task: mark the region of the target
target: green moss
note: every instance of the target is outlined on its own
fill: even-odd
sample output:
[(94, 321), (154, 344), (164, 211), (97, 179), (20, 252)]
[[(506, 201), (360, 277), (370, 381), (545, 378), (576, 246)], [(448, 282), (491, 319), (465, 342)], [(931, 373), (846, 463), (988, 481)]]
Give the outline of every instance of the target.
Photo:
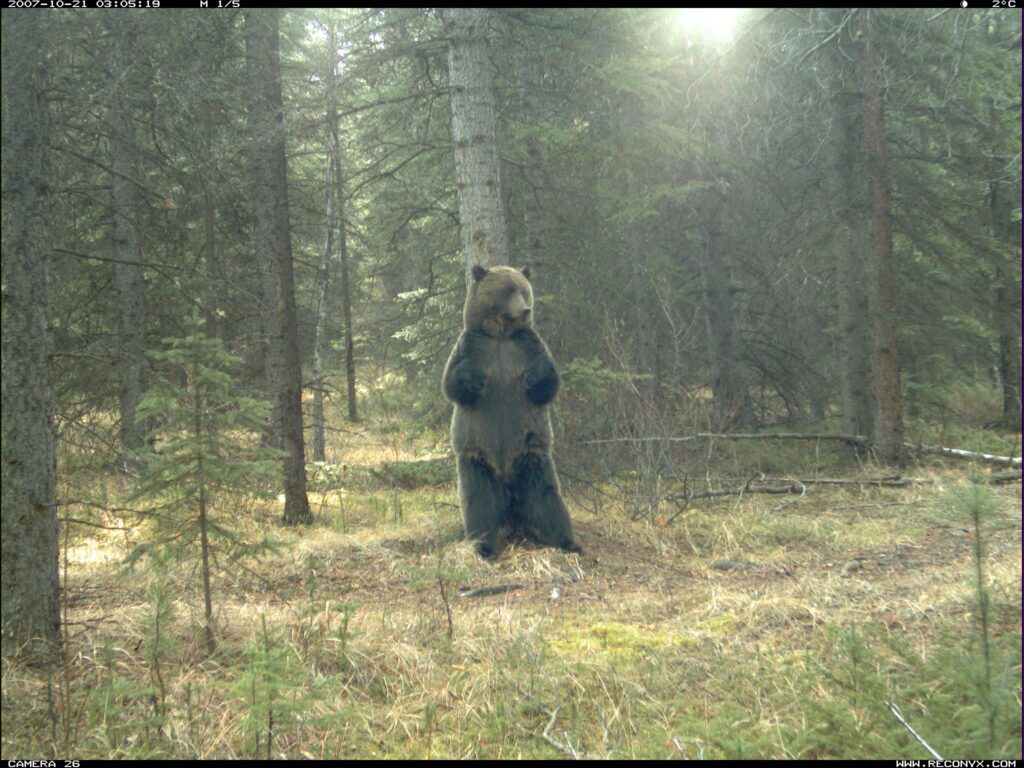
[(623, 661), (634, 661), (674, 646), (692, 644), (693, 640), (675, 633), (662, 631), (649, 625), (634, 625), (615, 622), (597, 622), (574, 630), (568, 629), (560, 636), (549, 641), (549, 647), (560, 657), (574, 659), (594, 659), (615, 663)]

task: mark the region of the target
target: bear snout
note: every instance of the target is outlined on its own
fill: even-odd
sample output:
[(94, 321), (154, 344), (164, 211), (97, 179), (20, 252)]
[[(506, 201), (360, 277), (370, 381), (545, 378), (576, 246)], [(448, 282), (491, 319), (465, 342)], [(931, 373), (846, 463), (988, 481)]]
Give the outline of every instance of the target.
[(527, 303), (522, 295), (517, 293), (506, 307), (504, 313), (511, 322), (518, 323), (528, 323), (531, 315), (532, 309), (531, 305)]

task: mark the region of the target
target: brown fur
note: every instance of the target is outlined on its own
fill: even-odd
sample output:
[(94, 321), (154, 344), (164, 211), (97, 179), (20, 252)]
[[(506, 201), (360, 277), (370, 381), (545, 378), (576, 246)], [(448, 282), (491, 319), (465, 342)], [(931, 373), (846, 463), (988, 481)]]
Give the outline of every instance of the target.
[(464, 310), (465, 328), (448, 361), (443, 380), (444, 393), (455, 405), (451, 429), (453, 447), (459, 462), (459, 487), (467, 534), (480, 541), (478, 548), (485, 556), (496, 552), (500, 529), (507, 534), (524, 535), (541, 543), (578, 551), (568, 513), (561, 496), (552, 456), (552, 431), (547, 407), (557, 392), (560, 380), (549, 351), (532, 327), (533, 296), (527, 273), (503, 266), (485, 270), (477, 266)]
[[(510, 267), (499, 266), (486, 271), (475, 281), (469, 290), (464, 308), (464, 326), (466, 331), (480, 331), (494, 338), (505, 338), (521, 328), (532, 326), (533, 291), (527, 278), (528, 274)], [(523, 310), (529, 310), (528, 314), (522, 315)]]

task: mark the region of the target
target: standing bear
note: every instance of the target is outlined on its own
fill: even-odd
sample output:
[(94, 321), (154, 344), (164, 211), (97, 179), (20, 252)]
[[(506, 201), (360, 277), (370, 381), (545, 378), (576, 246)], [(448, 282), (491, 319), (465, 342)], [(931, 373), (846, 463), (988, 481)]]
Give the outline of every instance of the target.
[(522, 537), (571, 552), (580, 552), (566, 505), (562, 498), (552, 454), (552, 432), (548, 410), (561, 382), (549, 350), (532, 327), (533, 296), (528, 269), (474, 267), (472, 271), (473, 282), (464, 307), (464, 328), (447, 362), (442, 384), (445, 396), (455, 405), (451, 426), (452, 445), (457, 458), (458, 484), (466, 533), (482, 558), (496, 555), (500, 539)]

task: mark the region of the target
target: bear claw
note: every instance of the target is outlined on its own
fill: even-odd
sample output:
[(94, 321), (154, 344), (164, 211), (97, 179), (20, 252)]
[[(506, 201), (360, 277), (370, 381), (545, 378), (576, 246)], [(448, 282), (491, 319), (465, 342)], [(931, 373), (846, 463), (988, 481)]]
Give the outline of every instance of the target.
[(494, 548), (489, 545), (482, 543), (477, 543), (475, 546), (475, 550), (478, 556), (485, 559), (490, 559), (494, 557)]

